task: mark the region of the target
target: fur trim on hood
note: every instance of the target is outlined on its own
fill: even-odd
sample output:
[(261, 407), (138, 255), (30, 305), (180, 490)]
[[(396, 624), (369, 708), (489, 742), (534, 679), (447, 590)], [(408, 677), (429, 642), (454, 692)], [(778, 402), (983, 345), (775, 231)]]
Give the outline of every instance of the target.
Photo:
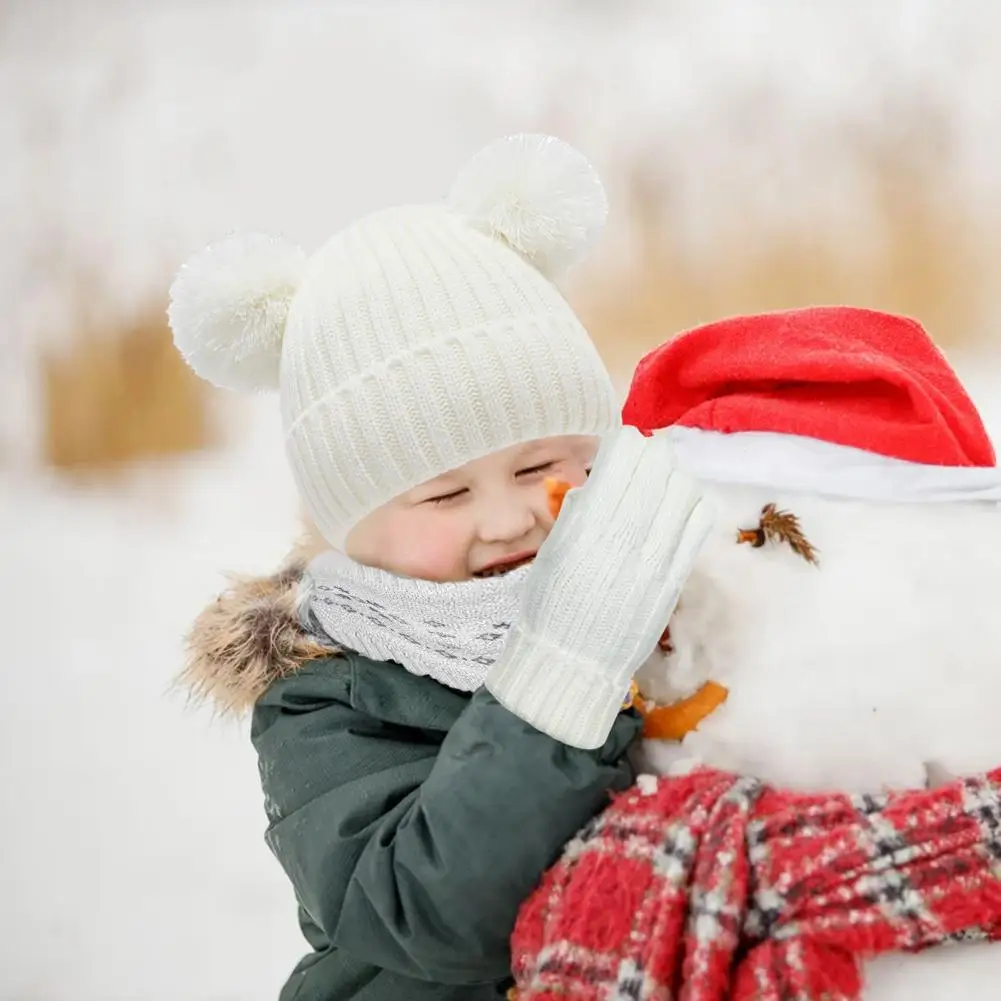
[(295, 673), (305, 662), (337, 654), (336, 649), (318, 644), (303, 631), (299, 617), (298, 585), (307, 562), (321, 547), (310, 538), (291, 553), (281, 570), (270, 576), (259, 578), (233, 577), (229, 588), (198, 616), (187, 639), (187, 662), (178, 682), (198, 702), (211, 702), (222, 715), (242, 715), (248, 711), (272, 683)]

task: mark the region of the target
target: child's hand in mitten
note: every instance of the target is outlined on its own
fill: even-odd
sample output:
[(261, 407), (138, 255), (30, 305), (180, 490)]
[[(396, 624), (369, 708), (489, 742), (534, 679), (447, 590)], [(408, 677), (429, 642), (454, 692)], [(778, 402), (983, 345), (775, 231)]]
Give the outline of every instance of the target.
[(623, 427), (611, 432), (603, 441), (587, 484), (568, 493), (551, 534), (540, 550), (525, 585), (520, 618), (512, 630), (503, 654), (487, 678), (486, 687), (508, 708), (539, 729), (568, 744), (588, 748), (602, 746), (622, 704), (634, 672), (654, 650), (711, 527), (711, 514), (694, 480), (675, 469), (671, 447), (665, 436), (645, 437), (635, 428)]

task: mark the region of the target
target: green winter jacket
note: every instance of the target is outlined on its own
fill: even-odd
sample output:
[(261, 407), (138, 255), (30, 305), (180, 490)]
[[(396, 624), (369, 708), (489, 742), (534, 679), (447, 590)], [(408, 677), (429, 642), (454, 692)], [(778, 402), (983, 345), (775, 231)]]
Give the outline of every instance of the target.
[[(500, 1001), (511, 984), (509, 941), (519, 907), (574, 833), (608, 803), (610, 791), (627, 788), (633, 777), (625, 752), (641, 728), (637, 714), (622, 713), (604, 747), (597, 751), (576, 750), (549, 738), (503, 708), (483, 689), (470, 697), (388, 663), (377, 663), (355, 654), (320, 657), (298, 630), (289, 596), (281, 591), (264, 599), (277, 622), (262, 614), (260, 594), (230, 592), (205, 613), (194, 631), (196, 654), (188, 680), (234, 709), (253, 696), (252, 739), (257, 751), (269, 825), (265, 839), (295, 888), (301, 928), (312, 950), (295, 968), (279, 1001)], [(234, 610), (246, 629), (232, 625)]]

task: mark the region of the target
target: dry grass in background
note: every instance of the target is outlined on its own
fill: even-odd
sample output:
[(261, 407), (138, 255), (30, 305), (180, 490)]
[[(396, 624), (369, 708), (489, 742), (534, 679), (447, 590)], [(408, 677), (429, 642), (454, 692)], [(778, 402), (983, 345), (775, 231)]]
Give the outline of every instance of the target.
[(110, 475), (133, 462), (201, 449), (213, 441), (209, 417), (209, 388), (190, 371), (175, 350), (162, 308), (109, 333), (84, 325), (68, 349), (46, 356), (42, 361), (45, 430), (44, 453), (47, 464), (60, 470), (95, 475)]
[[(986, 212), (975, 213), (947, 159), (948, 145), (926, 115), (905, 141), (864, 134), (845, 135), (850, 153), (861, 164), (873, 195), (870, 207), (847, 223), (865, 244), (856, 255), (846, 232), (818, 222), (809, 209), (791, 213), (795, 226), (762, 233), (742, 215), (725, 190), (713, 192), (710, 251), (697, 257), (670, 224), (674, 195), (661, 174), (652, 179), (646, 164), (627, 165), (640, 266), (623, 276), (618, 269), (593, 268), (571, 296), (613, 372), (626, 377), (641, 354), (677, 331), (729, 314), (825, 303), (864, 305), (916, 315), (943, 346), (966, 342), (985, 326), (984, 309), (992, 288), (992, 257), (981, 252)], [(207, 413), (210, 390), (189, 371), (174, 350), (161, 308), (109, 334), (84, 318), (70, 351), (44, 358), (45, 460), (55, 468), (98, 475), (111, 473), (134, 461), (204, 448), (213, 441)], [(720, 219), (736, 220), (730, 227), (719, 225)]]
[[(948, 347), (974, 342), (985, 327), (997, 256), (983, 253), (986, 212), (976, 210), (947, 163), (947, 144), (939, 140), (929, 121), (905, 143), (865, 134), (846, 136), (873, 192), (872, 209), (860, 221), (847, 211), (844, 231), (833, 232), (804, 209), (794, 226), (763, 236), (740, 226), (740, 207), (729, 205), (722, 209), (735, 223), (728, 227), (713, 224), (712, 250), (698, 260), (670, 226), (672, 193), (661, 178), (652, 179), (642, 164), (630, 168), (631, 211), (636, 227), (640, 265), (624, 278), (604, 278), (599, 269), (589, 272), (572, 298), (614, 372), (630, 372), (641, 354), (681, 330), (729, 315), (819, 304), (852, 304), (903, 313), (918, 318), (941, 345)], [(852, 252), (851, 234), (864, 242), (857, 254)], [(723, 197), (710, 209), (718, 216), (726, 201)]]

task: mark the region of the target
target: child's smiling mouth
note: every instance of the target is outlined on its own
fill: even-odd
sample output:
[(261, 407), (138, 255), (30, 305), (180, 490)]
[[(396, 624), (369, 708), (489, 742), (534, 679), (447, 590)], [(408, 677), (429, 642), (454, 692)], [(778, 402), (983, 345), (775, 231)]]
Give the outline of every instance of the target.
[(515, 554), (496, 561), (473, 573), (473, 577), (477, 579), (485, 579), (503, 575), (528, 564), (535, 558), (536, 552), (525, 552)]

